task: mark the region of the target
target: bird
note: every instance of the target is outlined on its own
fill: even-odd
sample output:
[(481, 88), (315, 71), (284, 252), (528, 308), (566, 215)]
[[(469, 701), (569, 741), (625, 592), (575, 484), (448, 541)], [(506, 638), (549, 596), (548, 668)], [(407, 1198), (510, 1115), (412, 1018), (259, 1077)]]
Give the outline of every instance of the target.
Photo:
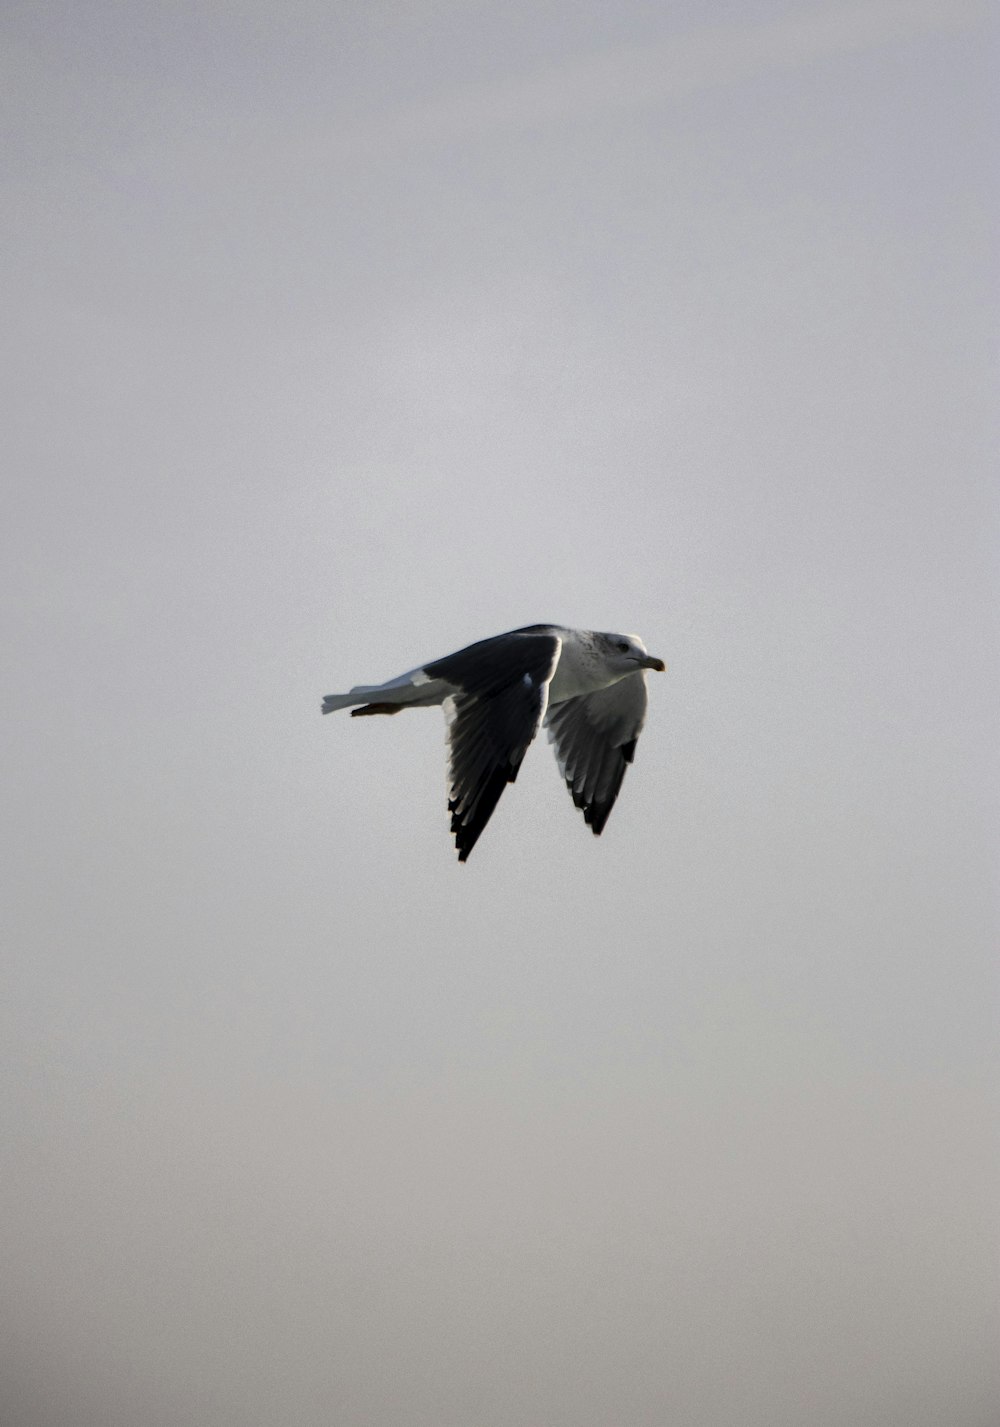
[(639, 636), (574, 629), (552, 624), (533, 624), (485, 639), (380, 684), (354, 686), (348, 693), (326, 695), (321, 702), (323, 715), (351, 706), (353, 717), (398, 714), (403, 708), (444, 705), (449, 761), (448, 809), (459, 862), (467, 861), (507, 785), (515, 781), (523, 759), (543, 720), (561, 773), (592, 834), (600, 836), (615, 803), (645, 719), (647, 705), (646, 670), (665, 671), (665, 661), (649, 654)]

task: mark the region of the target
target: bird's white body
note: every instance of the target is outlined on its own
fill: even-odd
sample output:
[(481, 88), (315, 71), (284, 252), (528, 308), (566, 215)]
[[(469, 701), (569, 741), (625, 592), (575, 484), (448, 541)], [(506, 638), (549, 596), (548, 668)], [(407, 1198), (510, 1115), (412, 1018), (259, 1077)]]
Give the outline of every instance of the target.
[[(606, 687), (636, 672), (637, 664), (634, 654), (646, 656), (644, 643), (635, 635), (603, 635), (556, 626), (534, 626), (532, 632), (544, 629), (559, 639), (559, 651), (554, 670), (548, 685), (547, 703), (551, 705)], [(354, 686), (348, 693), (326, 696), (323, 701), (323, 713), (373, 702), (403, 706), (432, 706), (441, 704), (457, 690), (448, 680), (430, 678), (422, 665), (382, 684)], [(597, 638), (628, 641), (631, 647), (629, 661), (613, 665), (607, 657), (600, 657), (593, 641)], [(648, 667), (656, 667), (659, 662), (654, 660)]]

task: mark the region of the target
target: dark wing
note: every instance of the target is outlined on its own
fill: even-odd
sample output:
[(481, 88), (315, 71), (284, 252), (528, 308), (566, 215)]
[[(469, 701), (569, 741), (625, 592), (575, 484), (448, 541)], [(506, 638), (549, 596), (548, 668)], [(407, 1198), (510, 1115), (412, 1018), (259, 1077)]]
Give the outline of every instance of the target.
[(492, 814), (506, 785), (514, 782), (528, 746), (536, 734), (547, 700), (548, 685), (558, 659), (562, 641), (553, 633), (506, 634), (476, 644), (425, 667), (424, 671), (431, 679), (445, 679), (457, 689), (445, 702), (450, 760), (449, 811), (460, 862), (466, 860)]
[(583, 810), (585, 820), (595, 835), (601, 834), (617, 798), (627, 766), (632, 762), (638, 736), (644, 723), (647, 703), (645, 672), (638, 672), (596, 692), (579, 696), (549, 707), (546, 722), (549, 738), (554, 744), (559, 767), (577, 807)]

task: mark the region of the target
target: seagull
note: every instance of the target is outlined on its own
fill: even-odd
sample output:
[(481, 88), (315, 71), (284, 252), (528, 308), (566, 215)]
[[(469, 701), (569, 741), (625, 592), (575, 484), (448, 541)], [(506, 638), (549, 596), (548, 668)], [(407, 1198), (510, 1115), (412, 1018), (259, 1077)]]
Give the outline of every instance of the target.
[(528, 747), (544, 720), (561, 773), (593, 834), (600, 835), (613, 808), (644, 721), (647, 705), (646, 670), (665, 671), (664, 660), (650, 655), (638, 636), (572, 629), (539, 623), (483, 640), (382, 684), (354, 686), (348, 693), (327, 695), (322, 702), (323, 714), (352, 706), (352, 717), (397, 713), (406, 707), (444, 705), (449, 756), (449, 810), (459, 861), (465, 863), (490, 818), (507, 784), (514, 782)]

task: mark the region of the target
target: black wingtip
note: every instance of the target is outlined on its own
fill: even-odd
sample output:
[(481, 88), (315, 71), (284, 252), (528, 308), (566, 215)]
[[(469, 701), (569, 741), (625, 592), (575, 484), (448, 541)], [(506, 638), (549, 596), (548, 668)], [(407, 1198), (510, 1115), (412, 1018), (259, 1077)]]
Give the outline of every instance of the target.
[(459, 862), (463, 863), (467, 861), (482, 831), (482, 827), (475, 827), (462, 823), (455, 813), (450, 804), (449, 809), (452, 813), (452, 821), (451, 830), (454, 837)]
[(460, 861), (467, 860), (490, 819), (505, 787), (514, 780), (517, 769), (509, 764), (504, 764), (491, 771), (486, 781), (479, 789), (471, 806), (460, 811), (460, 798), (448, 799), (448, 810), (451, 815), (451, 831), (454, 837)]

